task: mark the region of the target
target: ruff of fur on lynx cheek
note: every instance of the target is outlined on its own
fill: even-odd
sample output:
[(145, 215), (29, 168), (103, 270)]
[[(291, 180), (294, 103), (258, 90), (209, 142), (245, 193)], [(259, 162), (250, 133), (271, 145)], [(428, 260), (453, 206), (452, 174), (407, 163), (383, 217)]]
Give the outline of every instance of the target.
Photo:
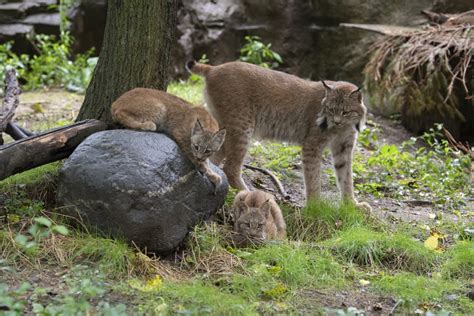
[(161, 254), (169, 253), (181, 244), (188, 233), (199, 222), (208, 218), (223, 205), (228, 189), (227, 180), (224, 173), (217, 167), (211, 164), (211, 168), (222, 177), (223, 182), (217, 189), (215, 195), (213, 184), (198, 172), (194, 166), (183, 154), (175, 142), (163, 134), (128, 130), (110, 130), (93, 134), (80, 144), (64, 164), (60, 171), (57, 195), (57, 199), (65, 213), (79, 218), (88, 226), (106, 235), (125, 239), (150, 252)]

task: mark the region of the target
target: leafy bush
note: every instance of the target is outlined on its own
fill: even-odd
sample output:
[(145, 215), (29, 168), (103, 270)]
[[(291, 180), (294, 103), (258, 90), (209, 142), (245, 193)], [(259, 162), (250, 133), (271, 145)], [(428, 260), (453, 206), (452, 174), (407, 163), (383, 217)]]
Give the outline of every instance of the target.
[(242, 61), (258, 65), (267, 68), (276, 68), (283, 62), (281, 56), (277, 53), (271, 49), (271, 44), (265, 44), (261, 42), (261, 38), (257, 36), (245, 36), (245, 45), (241, 48), (240, 53), (241, 54), (240, 59)]
[[(354, 164), (354, 171), (358, 178), (365, 179), (364, 183), (356, 183), (355, 187), (360, 191), (382, 197), (386, 195), (397, 198), (410, 195), (416, 198), (432, 200), (437, 204), (443, 204), (450, 208), (455, 208), (465, 203), (465, 198), (469, 191), (469, 175), (467, 171), (470, 167), (470, 158), (460, 152), (453, 149), (441, 135), (442, 125), (439, 124), (420, 138), (429, 146), (417, 148), (414, 143), (419, 139), (413, 138), (403, 143), (401, 147), (388, 144), (384, 144), (378, 148), (367, 161), (367, 168), (363, 163), (359, 163), (360, 156)], [(415, 149), (414, 153), (407, 149)]]
[(19, 56), (11, 51), (12, 43), (10, 42), (0, 45), (0, 69), (1, 83), (3, 86), (4, 73), (7, 67), (14, 67), (18, 72), (20, 78), (26, 82), (23, 88), (27, 90), (43, 88), (53, 86), (61, 86), (76, 92), (84, 92), (90, 81), (95, 66), (97, 62), (97, 58), (91, 56), (93, 50), (86, 53), (77, 55), (73, 60), (70, 60), (72, 39), (67, 32), (61, 34), (58, 40), (54, 35), (36, 35), (33, 40), (38, 53), (30, 57), (30, 56), (23, 54)]

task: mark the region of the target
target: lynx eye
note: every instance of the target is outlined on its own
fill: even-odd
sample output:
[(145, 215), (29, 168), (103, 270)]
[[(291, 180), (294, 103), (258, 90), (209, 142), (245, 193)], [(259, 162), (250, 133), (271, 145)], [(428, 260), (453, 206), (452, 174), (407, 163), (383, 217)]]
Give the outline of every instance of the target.
[(343, 114), (343, 116), (347, 116), (351, 114), (353, 112), (349, 111), (344, 111)]
[(209, 154), (211, 151), (208, 149), (207, 148), (204, 152), (205, 154)]
[(200, 149), (199, 145), (193, 144), (195, 145), (193, 145), (195, 150), (198, 151), (199, 151), (199, 147)]

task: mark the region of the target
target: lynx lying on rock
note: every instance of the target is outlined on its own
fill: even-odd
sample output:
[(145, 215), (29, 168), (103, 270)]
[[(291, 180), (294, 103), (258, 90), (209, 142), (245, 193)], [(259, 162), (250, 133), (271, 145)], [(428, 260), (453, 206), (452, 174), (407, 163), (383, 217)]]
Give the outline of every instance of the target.
[(211, 114), (201, 107), (195, 107), (180, 98), (159, 90), (140, 88), (136, 88), (125, 93), (112, 104), (112, 116), (115, 121), (128, 128), (141, 130), (163, 132), (173, 139), (200, 172), (206, 175), (216, 188), (221, 184), (221, 177), (212, 171), (208, 164), (208, 159), (211, 155), (219, 150), (225, 139), (226, 129), (219, 130), (218, 124)]
[(242, 191), (237, 194), (232, 209), (232, 213), (234, 220), (234, 232), (238, 234), (240, 243), (244, 244), (247, 242), (256, 242), (276, 239), (280, 240), (286, 238), (286, 225), (281, 210), (272, 195), (256, 190), (258, 191)]
[[(351, 83), (340, 81), (315, 82), (304, 80), (292, 75), (241, 62), (231, 62), (216, 66), (212, 66), (189, 61), (187, 67), (190, 71), (204, 76), (206, 80), (205, 96), (208, 107), (221, 126), (227, 129), (226, 141), (218, 153), (211, 158), (213, 162), (218, 164), (226, 159), (223, 169), (231, 186), (241, 190), (248, 190), (241, 176), (241, 168), (252, 136), (295, 143), (302, 146), (306, 195), (307, 200), (320, 197), (320, 173), (323, 149), (328, 146), (331, 150), (339, 187), (343, 198), (355, 201), (353, 192), (352, 159), (357, 133), (364, 125), (367, 110), (362, 101), (362, 95), (359, 88)], [(358, 205), (370, 210), (370, 206), (364, 202)]]

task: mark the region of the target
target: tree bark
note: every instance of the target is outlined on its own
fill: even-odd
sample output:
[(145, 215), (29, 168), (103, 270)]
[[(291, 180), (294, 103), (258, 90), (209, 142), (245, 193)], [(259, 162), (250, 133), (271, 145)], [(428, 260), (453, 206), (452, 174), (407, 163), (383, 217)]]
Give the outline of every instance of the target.
[(82, 120), (90, 118), (101, 120), (108, 124), (112, 123), (110, 108), (112, 102), (125, 92), (136, 87), (144, 87), (165, 90), (168, 82), (168, 77), (167, 73), (171, 47), (173, 40), (177, 9), (177, 0), (109, 0), (104, 40), (97, 66), (90, 84), (87, 90), (85, 99), (78, 116), (76, 120)]
[(74, 150), (85, 138), (94, 133), (106, 129), (106, 124), (100, 121), (94, 120), (87, 120), (64, 127), (54, 129), (44, 133), (0, 146), (0, 181), (14, 174), (27, 170), (55, 161), (68, 157)]
[(2, 137), (2, 133), (6, 131), (7, 128), (15, 113), (15, 111), (19, 103), (19, 98), (18, 96), (21, 92), (17, 78), (15, 69), (8, 69), (5, 74), (5, 94), (3, 104), (0, 108), (0, 145), (3, 145), (4, 142)]

